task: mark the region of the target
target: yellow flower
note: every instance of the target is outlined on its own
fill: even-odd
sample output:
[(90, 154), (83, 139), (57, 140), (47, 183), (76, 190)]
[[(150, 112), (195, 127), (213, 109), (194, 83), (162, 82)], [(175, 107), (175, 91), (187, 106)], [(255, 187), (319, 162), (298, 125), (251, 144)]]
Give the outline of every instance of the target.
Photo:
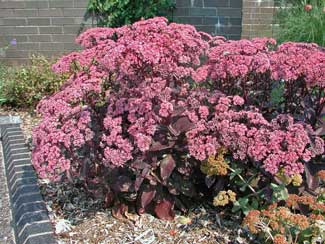
[(216, 197), (214, 197), (213, 204), (215, 206), (224, 206), (228, 204), (230, 202), (235, 202), (236, 200), (236, 193), (231, 190), (227, 190), (229, 191), (220, 191)]
[(222, 147), (218, 150), (217, 155), (210, 155), (207, 161), (203, 162), (200, 167), (201, 171), (206, 174), (209, 175), (227, 175), (229, 167), (228, 163), (224, 158), (224, 154), (227, 152), (225, 148), (223, 147)]
[(228, 190), (227, 193), (229, 197), (229, 199), (231, 202), (235, 202), (236, 200), (236, 193), (231, 190)]
[(292, 182), (292, 178), (287, 176), (287, 175), (284, 174), (284, 169), (280, 169), (276, 174), (275, 176), (279, 179), (280, 179), (283, 184), (288, 185)]
[(216, 206), (224, 206), (228, 204), (229, 202), (229, 196), (228, 196), (226, 191), (220, 191), (216, 197), (214, 197), (213, 201), (213, 205)]
[(296, 174), (291, 177), (292, 181), (292, 184), (295, 186), (300, 186), (303, 181), (302, 176), (300, 174)]

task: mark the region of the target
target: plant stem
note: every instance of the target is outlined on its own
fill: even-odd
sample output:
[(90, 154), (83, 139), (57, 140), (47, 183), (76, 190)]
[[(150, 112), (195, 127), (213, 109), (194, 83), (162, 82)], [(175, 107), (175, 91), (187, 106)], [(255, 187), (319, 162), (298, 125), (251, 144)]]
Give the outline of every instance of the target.
[[(252, 192), (256, 194), (256, 192), (252, 186), (239, 174), (236, 175), (239, 177), (240, 181), (241, 180), (247, 185)], [(229, 170), (235, 173), (236, 171), (230, 167), (229, 166)]]

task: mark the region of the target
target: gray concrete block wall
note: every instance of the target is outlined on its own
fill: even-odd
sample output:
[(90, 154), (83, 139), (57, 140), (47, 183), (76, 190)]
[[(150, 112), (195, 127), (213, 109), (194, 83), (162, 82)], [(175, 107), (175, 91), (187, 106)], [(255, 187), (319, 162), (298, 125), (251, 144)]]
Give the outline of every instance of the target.
[(21, 63), (26, 61), (32, 54), (41, 53), (47, 56), (56, 56), (80, 48), (74, 42), (76, 36), (86, 28), (92, 26), (91, 19), (86, 20), (84, 17), (86, 10), (87, 0), (0, 0), (0, 47), (4, 47), (13, 39), (17, 39), (17, 45), (9, 47), (0, 57), (0, 61), (4, 61), (8, 63)]
[[(31, 55), (37, 53), (41, 53), (47, 56), (57, 56), (79, 48), (74, 42), (75, 37), (86, 28), (93, 25), (91, 18), (87, 20), (84, 17), (86, 13), (86, 7), (89, 0), (0, 0), (0, 47), (5, 47), (14, 37), (17, 41), (17, 45), (9, 47), (5, 52), (0, 52), (0, 62), (4, 61), (8, 63), (19, 63), (26, 62)], [(216, 35), (223, 35), (231, 39), (239, 39), (241, 34), (242, 6), (242, 0), (176, 0), (176, 9), (173, 14), (174, 21), (184, 23), (195, 25), (200, 30)]]
[(176, 9), (174, 13), (174, 18), (176, 22), (191, 24), (195, 26), (199, 30), (210, 33), (214, 35), (221, 35), (226, 37), (230, 39), (240, 39), (241, 35), (242, 15), (242, 0), (176, 0)]

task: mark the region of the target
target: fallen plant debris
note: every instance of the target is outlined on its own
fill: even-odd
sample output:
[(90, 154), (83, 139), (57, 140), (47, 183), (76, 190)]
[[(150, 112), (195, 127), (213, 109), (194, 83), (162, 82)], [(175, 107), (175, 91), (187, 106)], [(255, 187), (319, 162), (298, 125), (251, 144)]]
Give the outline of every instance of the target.
[(127, 213), (123, 219), (117, 219), (112, 216), (110, 209), (103, 209), (103, 201), (92, 199), (82, 187), (78, 187), (78, 183), (74, 184), (60, 183), (50, 183), (43, 180), (41, 184), (41, 190), (50, 211), (50, 215), (59, 243), (102, 244), (169, 244), (173, 243), (186, 244), (196, 243), (209, 244), (230, 244), (259, 243), (245, 229), (240, 226), (240, 219), (235, 216), (220, 212), (208, 205), (203, 205), (197, 206), (190, 210), (187, 216), (183, 216), (179, 211), (173, 221), (167, 221), (161, 220), (148, 214), (139, 215), (133, 212)]

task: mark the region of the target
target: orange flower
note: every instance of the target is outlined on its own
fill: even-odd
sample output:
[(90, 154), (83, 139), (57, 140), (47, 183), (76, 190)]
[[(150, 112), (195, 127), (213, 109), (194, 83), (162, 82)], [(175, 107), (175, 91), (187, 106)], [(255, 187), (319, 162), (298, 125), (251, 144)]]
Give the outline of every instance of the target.
[(317, 176), (321, 179), (319, 180), (325, 181), (325, 170), (320, 170), (317, 174)]
[(309, 227), (309, 222), (307, 217), (303, 215), (299, 214), (292, 214), (292, 216), (290, 218), (290, 222), (291, 222), (296, 225), (299, 226), (300, 229), (303, 230)]
[(313, 204), (315, 204), (315, 199), (311, 196), (302, 196), (298, 198), (298, 202), (305, 205), (309, 205), (309, 206)]
[(279, 207), (276, 213), (277, 217), (285, 220), (289, 218), (291, 214), (290, 210), (289, 209), (284, 207), (280, 207), (280, 209)]
[(286, 201), (287, 206), (291, 208), (295, 208), (297, 205), (297, 201), (298, 203), (299, 196), (295, 194), (289, 194), (289, 195)]
[(171, 236), (175, 236), (176, 234), (176, 230), (172, 229), (169, 231), (169, 233)]
[(311, 209), (313, 210), (320, 211), (324, 213), (325, 213), (325, 204), (323, 203), (317, 202), (319, 203), (315, 203), (311, 204)]
[(309, 218), (310, 216), (310, 219), (317, 221), (315, 220), (320, 220), (325, 221), (325, 217), (323, 215), (319, 214), (310, 214)]
[(243, 224), (243, 225), (248, 227), (249, 231), (255, 234), (258, 233), (258, 228), (257, 230), (256, 225), (259, 221), (260, 223), (260, 211), (256, 210), (251, 210), (244, 219)]
[(276, 221), (270, 221), (269, 224), (273, 231), (274, 230), (279, 230), (280, 228), (279, 223)]
[(286, 240), (285, 236), (278, 234), (274, 236), (273, 244), (274, 243), (275, 244), (288, 244), (288, 242)]

